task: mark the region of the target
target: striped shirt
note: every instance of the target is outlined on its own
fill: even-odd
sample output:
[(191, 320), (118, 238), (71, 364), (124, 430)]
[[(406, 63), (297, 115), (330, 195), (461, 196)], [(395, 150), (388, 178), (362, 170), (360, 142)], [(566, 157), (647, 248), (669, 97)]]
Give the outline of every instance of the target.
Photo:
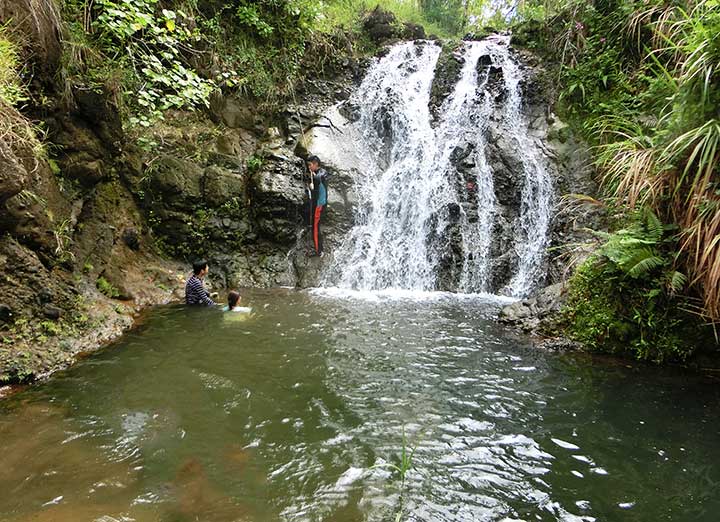
[(205, 288), (201, 279), (194, 274), (187, 280), (185, 291), (185, 299), (187, 305), (198, 305), (211, 306), (215, 305), (214, 301), (209, 297), (209, 293)]

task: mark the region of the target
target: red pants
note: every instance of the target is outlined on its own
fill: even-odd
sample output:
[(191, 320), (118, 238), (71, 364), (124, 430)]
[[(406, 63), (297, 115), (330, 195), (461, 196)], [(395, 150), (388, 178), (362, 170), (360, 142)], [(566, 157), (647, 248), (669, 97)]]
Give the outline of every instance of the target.
[(313, 238), (315, 250), (318, 255), (323, 252), (323, 244), (322, 237), (320, 229), (320, 221), (324, 206), (320, 205), (315, 207), (313, 222)]

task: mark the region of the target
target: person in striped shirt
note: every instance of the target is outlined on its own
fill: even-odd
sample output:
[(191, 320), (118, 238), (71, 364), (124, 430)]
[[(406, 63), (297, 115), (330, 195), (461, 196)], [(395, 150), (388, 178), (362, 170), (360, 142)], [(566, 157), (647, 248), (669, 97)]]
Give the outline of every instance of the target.
[(211, 295), (205, 288), (203, 281), (209, 270), (207, 260), (198, 260), (193, 263), (193, 273), (186, 283), (185, 290), (185, 299), (187, 305), (214, 306), (215, 302), (211, 299)]

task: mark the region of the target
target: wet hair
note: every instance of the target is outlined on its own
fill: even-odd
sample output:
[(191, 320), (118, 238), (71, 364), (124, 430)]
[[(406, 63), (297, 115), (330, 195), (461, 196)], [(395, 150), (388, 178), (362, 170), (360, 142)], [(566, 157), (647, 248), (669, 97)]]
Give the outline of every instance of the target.
[(312, 155), (307, 158), (307, 163), (317, 163), (319, 166), (320, 164), (320, 160), (318, 156), (316, 155)]
[(231, 310), (237, 305), (240, 300), (240, 296), (239, 292), (233, 290), (229, 292), (227, 297), (228, 299), (228, 306)]
[(202, 259), (194, 261), (193, 264), (193, 272), (195, 275), (199, 275), (201, 271), (203, 271), (207, 266), (208, 265), (207, 260), (203, 259)]

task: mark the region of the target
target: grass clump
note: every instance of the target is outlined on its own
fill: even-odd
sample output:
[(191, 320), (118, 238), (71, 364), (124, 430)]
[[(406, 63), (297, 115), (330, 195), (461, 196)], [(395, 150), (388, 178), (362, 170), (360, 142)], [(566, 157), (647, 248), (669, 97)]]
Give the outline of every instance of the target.
[(19, 73), (21, 69), (21, 62), (17, 45), (11, 40), (6, 26), (0, 26), (0, 99), (7, 105), (14, 106), (28, 100), (27, 92), (21, 80)]
[(100, 276), (96, 281), (96, 286), (99, 291), (106, 296), (114, 299), (120, 296), (119, 290), (114, 286), (104, 277)]
[(596, 147), (596, 163), (601, 172), (606, 199), (612, 207), (629, 216), (638, 209), (649, 208), (664, 222), (676, 225), (674, 263), (688, 278), (688, 294), (703, 299), (702, 312), (712, 321), (720, 320), (720, 218), (720, 120), (716, 111), (720, 100), (720, 78), (717, 65), (720, 61), (720, 7), (716, 0), (668, 3), (653, 0), (616, 2), (609, 5), (564, 1), (549, 23), (554, 32), (553, 47), (561, 62), (562, 96), (565, 109)]
[(18, 111), (17, 107), (30, 99), (27, 90), (19, 74), (22, 69), (19, 46), (12, 40), (8, 26), (0, 26), (0, 139), (2, 143), (0, 150), (3, 154), (13, 153), (19, 155), (29, 171), (34, 171), (38, 165), (37, 158), (44, 156), (44, 150), (37, 136), (34, 126)]

